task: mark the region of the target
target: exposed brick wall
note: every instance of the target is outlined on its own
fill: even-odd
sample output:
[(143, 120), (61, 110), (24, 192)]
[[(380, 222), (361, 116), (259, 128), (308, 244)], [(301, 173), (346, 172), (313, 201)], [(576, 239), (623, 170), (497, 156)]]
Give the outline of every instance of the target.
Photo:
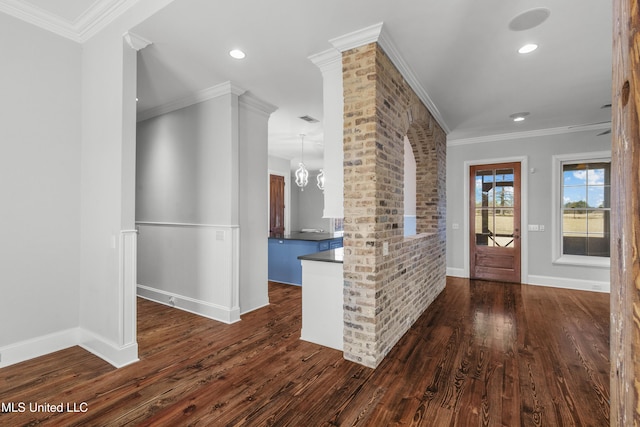
[[(446, 135), (377, 43), (343, 52), (344, 118), (344, 212), (345, 216), (344, 257), (345, 300), (344, 358), (375, 368), (413, 323), (444, 288), (446, 275), (445, 236), (446, 199), (445, 194)], [(416, 202), (418, 235), (404, 238), (403, 213), (404, 138), (405, 134), (411, 143), (416, 161), (417, 191)], [(388, 244), (388, 255), (383, 255), (384, 243)]]

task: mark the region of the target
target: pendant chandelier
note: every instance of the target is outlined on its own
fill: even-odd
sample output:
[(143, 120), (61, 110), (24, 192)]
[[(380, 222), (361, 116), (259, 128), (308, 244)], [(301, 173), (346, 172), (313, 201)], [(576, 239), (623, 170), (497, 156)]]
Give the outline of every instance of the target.
[(304, 150), (304, 134), (301, 134), (301, 162), (299, 163), (299, 167), (295, 172), (295, 182), (297, 186), (301, 188), (301, 191), (303, 191), (305, 186), (308, 184), (308, 177), (309, 173), (304, 164), (304, 156), (303, 158)]
[(325, 174), (323, 169), (320, 169), (320, 173), (318, 174), (316, 178), (317, 182), (317, 186), (320, 190), (324, 192), (325, 184)]

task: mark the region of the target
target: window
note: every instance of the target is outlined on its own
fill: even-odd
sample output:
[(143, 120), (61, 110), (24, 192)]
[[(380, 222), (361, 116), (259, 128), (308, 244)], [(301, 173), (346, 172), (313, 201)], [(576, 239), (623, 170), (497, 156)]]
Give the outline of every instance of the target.
[(609, 266), (610, 246), (610, 180), (611, 162), (609, 153), (589, 153), (578, 157), (572, 155), (554, 156), (557, 177), (553, 187), (559, 187), (559, 196), (555, 197), (554, 209), (557, 219), (555, 229), (557, 245), (554, 249), (554, 258), (556, 263), (602, 266)]

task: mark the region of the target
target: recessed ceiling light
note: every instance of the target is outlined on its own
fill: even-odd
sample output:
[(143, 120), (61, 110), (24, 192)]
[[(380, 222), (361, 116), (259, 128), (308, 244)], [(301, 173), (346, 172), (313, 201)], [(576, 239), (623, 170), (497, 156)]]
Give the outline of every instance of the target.
[(527, 112), (518, 112), (520, 113), (515, 113), (510, 115), (509, 117), (515, 122), (520, 122), (525, 120), (526, 116), (527, 116), (531, 113)]
[(236, 59), (244, 59), (246, 55), (245, 54), (242, 50), (236, 49), (234, 49), (229, 52), (229, 54), (230, 56)]
[(527, 44), (523, 46), (518, 50), (519, 53), (524, 54), (530, 53), (537, 49), (539, 45), (535, 44)]

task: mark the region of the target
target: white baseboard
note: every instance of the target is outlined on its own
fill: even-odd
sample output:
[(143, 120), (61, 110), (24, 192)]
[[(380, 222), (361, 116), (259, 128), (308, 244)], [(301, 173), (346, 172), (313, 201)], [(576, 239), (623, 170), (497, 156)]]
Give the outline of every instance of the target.
[(234, 323), (240, 320), (240, 316), (239, 307), (231, 309), (223, 306), (204, 301), (199, 300), (165, 291), (138, 284), (137, 287), (137, 295), (143, 298), (162, 304), (228, 324)]
[(610, 292), (610, 283), (608, 282), (586, 280), (578, 279), (555, 277), (530, 275), (529, 274), (527, 283), (531, 285), (536, 285), (560, 288), (608, 293)]
[(23, 341), (0, 348), (0, 368), (8, 366), (38, 357), (74, 346), (80, 342), (81, 332), (80, 328), (73, 328)]
[(459, 268), (447, 267), (446, 272), (447, 276), (457, 277), (462, 278), (469, 278), (467, 277), (469, 276), (465, 275), (465, 271), (463, 268)]
[(86, 330), (82, 330), (82, 341), (78, 344), (86, 350), (106, 361), (115, 367), (120, 368), (139, 361), (138, 356), (138, 347), (137, 343), (124, 346), (120, 346), (106, 339)]
[(270, 305), (270, 302), (268, 301), (265, 303), (241, 312), (241, 315), (244, 315), (253, 311), (266, 307)]
[(138, 350), (137, 343), (121, 348), (105, 339), (78, 327), (16, 343), (0, 348), (0, 368), (15, 364), (75, 346), (80, 346), (90, 352), (118, 368), (138, 361)]

